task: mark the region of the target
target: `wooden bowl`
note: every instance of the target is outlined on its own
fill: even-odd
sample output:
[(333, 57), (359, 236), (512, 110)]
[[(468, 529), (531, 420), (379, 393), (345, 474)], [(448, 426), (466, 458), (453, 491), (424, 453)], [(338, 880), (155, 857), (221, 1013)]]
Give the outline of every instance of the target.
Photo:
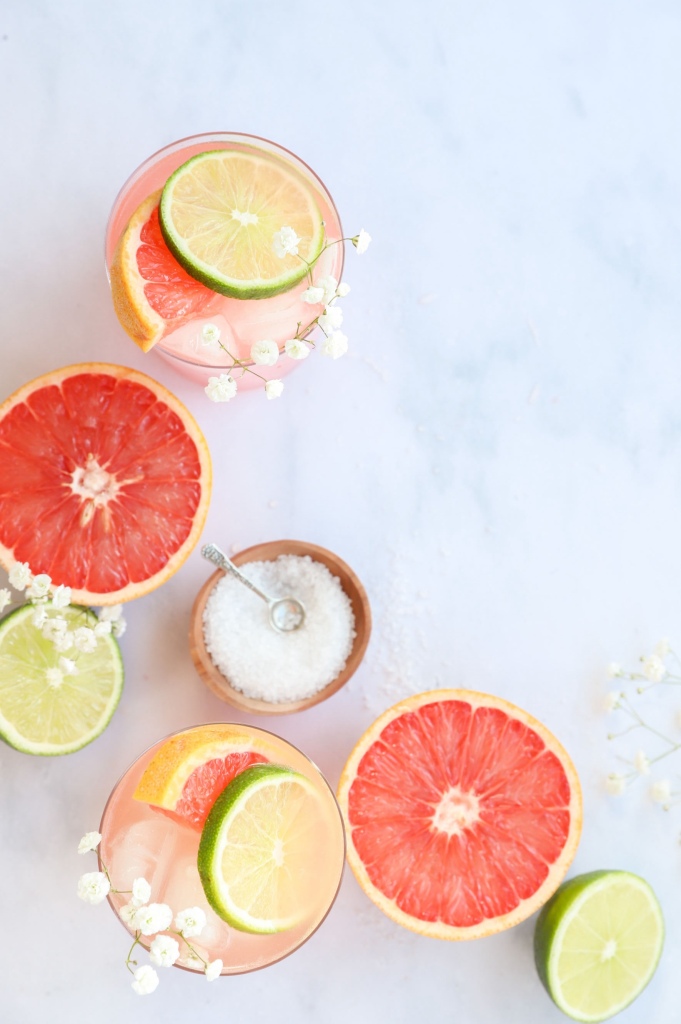
[(271, 561), (284, 554), (303, 556), (307, 555), (326, 566), (332, 574), (338, 578), (344, 591), (350, 600), (355, 620), (355, 638), (345, 666), (339, 675), (324, 688), (305, 699), (289, 702), (271, 702), (249, 697), (236, 689), (214, 664), (205, 645), (203, 625), (204, 610), (211, 591), (224, 574), (220, 569), (213, 573), (198, 593), (191, 613), (190, 630), (190, 651), (198, 673), (206, 685), (217, 697), (239, 709), (256, 714), (276, 715), (293, 713), (316, 705), (338, 691), (352, 677), (362, 660), (371, 634), (371, 612), (367, 595), (358, 577), (342, 559), (327, 549), (310, 543), (292, 540), (279, 540), (255, 545), (233, 556), (232, 560), (240, 567), (250, 562)]

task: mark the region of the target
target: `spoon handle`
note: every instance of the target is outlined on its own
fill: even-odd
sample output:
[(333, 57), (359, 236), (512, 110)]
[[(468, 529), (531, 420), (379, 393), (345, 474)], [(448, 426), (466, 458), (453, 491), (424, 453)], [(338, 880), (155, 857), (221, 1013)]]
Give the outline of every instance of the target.
[(271, 603), (271, 598), (258, 588), (251, 580), (247, 578), (229, 558), (214, 544), (208, 544), (203, 546), (201, 555), (224, 571), (229, 572), (261, 598), (269, 604)]

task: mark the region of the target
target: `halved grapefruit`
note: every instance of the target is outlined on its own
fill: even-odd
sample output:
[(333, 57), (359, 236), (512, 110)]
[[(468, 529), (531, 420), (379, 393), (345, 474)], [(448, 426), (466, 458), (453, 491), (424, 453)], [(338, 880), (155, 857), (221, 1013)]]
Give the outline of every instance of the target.
[(386, 711), (360, 739), (343, 770), (338, 795), (348, 834), (348, 861), (359, 883), (370, 898), (394, 921), (422, 934), (443, 939), (469, 939), (489, 935), (515, 925), (537, 911), (558, 887), (575, 853), (581, 832), (581, 793), (578, 777), (569, 757), (550, 731), (528, 714), (501, 698), (465, 690), (437, 690), (410, 697)]
[(86, 363), (60, 369), (27, 383), (0, 405), (0, 562), (7, 570), (16, 562), (27, 562), (34, 573), (49, 573), (54, 583), (72, 587), (72, 601), (86, 605), (116, 604), (141, 596), (163, 583), (181, 566), (199, 538), (208, 509), (211, 483), (210, 455), (203, 434), (185, 407), (165, 387), (136, 370), (108, 364)]
[(110, 279), (114, 308), (120, 322), (128, 335), (146, 352), (166, 334), (180, 326), (186, 320), (207, 314), (221, 297), (188, 274), (177, 261), (168, 248), (160, 230), (158, 209), (162, 191), (158, 190), (142, 202), (132, 216), (118, 243), (110, 269)]
[(238, 726), (217, 725), (198, 727), (173, 736), (161, 746), (147, 766), (133, 795), (136, 800), (150, 804), (185, 825), (201, 830), (217, 798), (231, 781), (246, 768), (255, 764), (269, 762), (273, 753), (265, 738), (249, 735)]

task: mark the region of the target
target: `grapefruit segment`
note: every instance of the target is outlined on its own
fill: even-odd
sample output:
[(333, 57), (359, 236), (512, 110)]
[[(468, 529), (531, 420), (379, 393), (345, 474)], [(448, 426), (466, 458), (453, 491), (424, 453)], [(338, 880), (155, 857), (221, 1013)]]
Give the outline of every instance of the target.
[(217, 725), (200, 727), (174, 736), (157, 751), (145, 770), (133, 795), (135, 799), (149, 804), (183, 824), (201, 830), (217, 798), (232, 780), (245, 769), (255, 764), (268, 762), (272, 753), (266, 740), (245, 735), (238, 726)]
[(73, 600), (86, 605), (119, 603), (138, 597), (164, 582), (179, 568), (199, 538), (208, 507), (211, 479), (210, 456), (200, 429), (183, 405), (164, 387), (140, 372), (120, 366), (92, 363), (67, 367), (31, 381), (0, 405), (0, 563), (8, 570), (15, 561), (27, 562), (34, 573), (48, 572), (55, 583), (72, 587)]
[(131, 218), (118, 243), (110, 269), (110, 276), (113, 304), (120, 323), (131, 338), (146, 352), (165, 335), (190, 319), (207, 314), (219, 299), (217, 294), (186, 273), (169, 250), (161, 233), (158, 210), (162, 190), (158, 190), (142, 202)]
[(525, 712), (502, 699), (470, 691), (444, 690), (415, 695), (386, 711), (358, 742), (343, 771), (338, 795), (348, 834), (348, 862), (365, 892), (393, 920), (420, 933), (446, 939), (476, 938), (505, 929), (527, 918), (545, 902), (560, 884), (576, 851), (581, 829), (581, 790), (572, 761), (549, 730)]

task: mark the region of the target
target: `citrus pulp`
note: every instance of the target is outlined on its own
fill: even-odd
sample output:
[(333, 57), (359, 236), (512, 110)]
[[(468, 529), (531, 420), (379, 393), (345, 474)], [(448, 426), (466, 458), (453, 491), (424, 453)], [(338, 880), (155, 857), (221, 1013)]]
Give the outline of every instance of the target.
[(519, 923), (538, 909), (559, 885), (576, 851), (581, 829), (581, 793), (576, 771), (562, 746), (542, 724), (504, 699), (465, 690), (441, 690), (415, 695), (387, 710), (360, 739), (343, 770), (338, 795), (348, 834), (348, 861), (365, 893), (393, 920), (422, 934), (447, 939), (468, 939), (488, 935)]
[(26, 562), (34, 573), (48, 573), (54, 583), (71, 587), (73, 600), (87, 605), (117, 604), (142, 595), (163, 583), (180, 567), (198, 540), (208, 509), (211, 480), (210, 458), (203, 434), (185, 407), (163, 386), (136, 370), (108, 364), (86, 363), (59, 369), (24, 385), (0, 406), (0, 562), (7, 570), (16, 562)]

